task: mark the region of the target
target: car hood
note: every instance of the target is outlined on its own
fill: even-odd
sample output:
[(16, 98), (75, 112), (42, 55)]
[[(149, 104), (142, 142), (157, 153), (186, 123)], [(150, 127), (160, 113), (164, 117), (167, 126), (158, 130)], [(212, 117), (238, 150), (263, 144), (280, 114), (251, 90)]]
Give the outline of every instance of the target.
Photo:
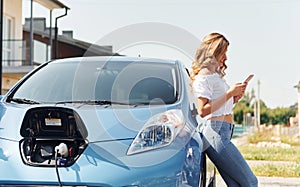
[(169, 108), (163, 105), (149, 106), (121, 106), (107, 105), (101, 106), (72, 104), (54, 105), (19, 105), (11, 103), (0, 103), (0, 138), (14, 141), (18, 141), (23, 138), (20, 134), (20, 128), (27, 111), (31, 109), (52, 107), (59, 109), (71, 109), (80, 117), (87, 131), (85, 138), (90, 142), (118, 140), (127, 139), (133, 139), (145, 124), (153, 115), (164, 112), (169, 109), (174, 108), (178, 108), (178, 105), (169, 106)]

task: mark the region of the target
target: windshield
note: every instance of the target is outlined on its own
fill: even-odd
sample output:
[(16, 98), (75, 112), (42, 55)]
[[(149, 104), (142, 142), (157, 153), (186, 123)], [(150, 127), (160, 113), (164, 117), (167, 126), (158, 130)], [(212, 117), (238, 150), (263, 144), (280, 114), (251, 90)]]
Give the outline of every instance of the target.
[(136, 62), (119, 62), (115, 61), (97, 62), (84, 62), (52, 62), (42, 68), (30, 77), (12, 92), (13, 96), (10, 96), (10, 101), (27, 103), (57, 103), (70, 102), (105, 101), (107, 102), (89, 102), (92, 103), (113, 103), (142, 104), (152, 104), (163, 103), (168, 104), (176, 102), (178, 98), (178, 70), (175, 64)]

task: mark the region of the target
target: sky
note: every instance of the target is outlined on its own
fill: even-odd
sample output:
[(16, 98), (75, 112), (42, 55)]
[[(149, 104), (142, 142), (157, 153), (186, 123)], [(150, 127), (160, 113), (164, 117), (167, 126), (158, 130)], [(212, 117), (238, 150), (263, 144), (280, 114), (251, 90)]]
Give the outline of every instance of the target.
[[(300, 80), (300, 10), (300, 1), (294, 0), (177, 0), (59, 0), (70, 8), (66, 16), (58, 19), (59, 33), (63, 30), (73, 30), (73, 38), (99, 45), (112, 45), (114, 51), (124, 55), (133, 56), (152, 57), (181, 60), (189, 69), (196, 50), (204, 36), (212, 32), (218, 32), (222, 34), (229, 40), (230, 44), (227, 55), (227, 62), (228, 67), (225, 78), (229, 84), (241, 82), (250, 74), (254, 74), (254, 78), (248, 84), (247, 91), (254, 90), (256, 96), (263, 100), (269, 108), (288, 107), (295, 104), (298, 100), (298, 90), (294, 87)], [(49, 20), (49, 10), (36, 3), (33, 3), (33, 17), (46, 17), (48, 28), (50, 25)], [(30, 0), (24, 0), (23, 5), (23, 19), (30, 16)], [(53, 27), (55, 18), (65, 13), (63, 9), (54, 9), (53, 14)]]

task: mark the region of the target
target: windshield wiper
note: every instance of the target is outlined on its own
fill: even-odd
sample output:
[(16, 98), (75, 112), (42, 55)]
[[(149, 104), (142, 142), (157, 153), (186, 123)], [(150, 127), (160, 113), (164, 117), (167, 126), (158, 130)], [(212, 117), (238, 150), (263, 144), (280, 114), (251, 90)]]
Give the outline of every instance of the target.
[(39, 104), (41, 103), (33, 100), (32, 100), (24, 98), (12, 98), (8, 99), (9, 103), (11, 101), (22, 104)]
[(85, 100), (81, 101), (63, 101), (57, 102), (54, 104), (59, 104), (74, 103), (88, 104), (103, 105), (110, 105), (114, 104), (119, 105), (131, 105), (130, 103), (122, 102), (115, 101), (105, 100)]

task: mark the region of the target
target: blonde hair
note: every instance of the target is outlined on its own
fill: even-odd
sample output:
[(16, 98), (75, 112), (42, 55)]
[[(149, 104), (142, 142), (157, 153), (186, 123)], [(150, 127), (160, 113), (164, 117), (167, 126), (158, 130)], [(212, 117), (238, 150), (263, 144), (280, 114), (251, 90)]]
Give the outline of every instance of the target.
[[(196, 75), (198, 74), (200, 70), (209, 66), (212, 64), (217, 63), (226, 52), (229, 45), (229, 43), (227, 39), (222, 35), (218, 33), (211, 33), (204, 37), (204, 38), (199, 48), (197, 49), (194, 61), (192, 63), (192, 69), (190, 77), (193, 81), (194, 80)], [(227, 66), (224, 62), (223, 66), (216, 70), (216, 71), (221, 77), (225, 76), (225, 71), (227, 68)]]

